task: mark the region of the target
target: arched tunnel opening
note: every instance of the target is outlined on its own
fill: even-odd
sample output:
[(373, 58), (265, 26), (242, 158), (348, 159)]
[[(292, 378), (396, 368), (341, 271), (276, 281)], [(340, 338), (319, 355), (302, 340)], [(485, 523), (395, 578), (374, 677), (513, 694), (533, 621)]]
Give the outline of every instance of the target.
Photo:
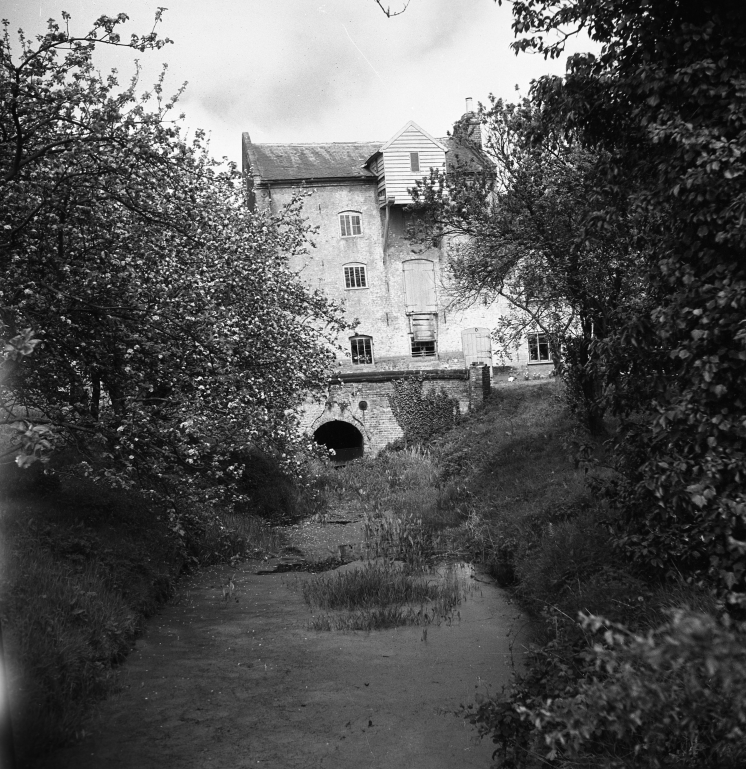
[(334, 462), (346, 462), (364, 455), (364, 441), (363, 436), (359, 430), (351, 424), (338, 420), (333, 420), (325, 423), (314, 432), (314, 438), (317, 443), (334, 450), (335, 454), (332, 458)]

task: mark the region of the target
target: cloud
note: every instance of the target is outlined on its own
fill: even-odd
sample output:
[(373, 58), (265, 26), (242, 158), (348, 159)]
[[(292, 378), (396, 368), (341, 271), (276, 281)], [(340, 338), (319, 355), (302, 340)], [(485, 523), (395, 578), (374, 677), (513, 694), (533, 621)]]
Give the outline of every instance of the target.
[(381, 86), (375, 47), (358, 40), (356, 30), (350, 28), (327, 2), (322, 8), (311, 6), (314, 11), (278, 16), (253, 17), (249, 34), (233, 40), (228, 55), (207, 51), (200, 57), (200, 78), (190, 77), (191, 84), (183, 101), (184, 106), (196, 105), (224, 120), (242, 120), (271, 136), (306, 133), (309, 125), (344, 112), (348, 105), (356, 105)]
[(441, 57), (448, 54), (466, 31), (475, 27), (484, 22), (485, 10), (490, 11), (494, 9), (471, 0), (456, 2), (452, 0), (427, 0), (426, 4), (412, 5), (407, 9), (407, 13), (415, 9), (407, 29), (409, 59), (417, 59), (436, 52)]
[[(212, 131), (215, 153), (236, 155), (241, 131), (248, 130), (257, 142), (385, 140), (411, 118), (435, 135), (443, 135), (462, 112), (466, 95), (485, 100), (489, 92), (514, 99), (513, 84), (523, 84), (551, 68), (561, 72), (563, 64), (529, 56), (515, 57), (507, 46), (512, 39), (510, 8), (487, 0), (413, 0), (404, 14), (388, 20), (372, 0), (210, 0), (180, 0), (171, 4), (156, 0), (126, 0), (127, 11), (132, 20), (123, 31), (125, 35), (150, 29), (157, 5), (170, 6), (158, 31), (176, 42), (160, 51), (137, 55), (143, 66), (142, 91), (156, 81), (162, 61), (170, 64), (165, 93), (172, 94), (186, 80), (190, 83), (178, 106), (187, 112), (187, 125)], [(47, 17), (59, 15), (59, 0), (6, 0), (12, 30), (22, 25), (30, 35), (45, 31)], [(115, 0), (69, 0), (76, 28), (86, 28), (96, 16), (118, 10)], [(99, 62), (103, 71), (118, 66), (125, 85), (134, 67), (130, 51), (104, 51)], [(386, 0), (395, 9), (404, 0)]]

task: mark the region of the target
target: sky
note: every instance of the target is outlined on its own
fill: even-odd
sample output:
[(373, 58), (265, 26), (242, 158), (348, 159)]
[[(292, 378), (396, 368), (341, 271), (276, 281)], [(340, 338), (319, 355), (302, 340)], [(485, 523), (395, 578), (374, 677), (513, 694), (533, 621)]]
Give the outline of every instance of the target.
[[(136, 57), (142, 67), (139, 90), (146, 91), (156, 81), (163, 63), (168, 63), (166, 94), (175, 93), (184, 82), (188, 84), (176, 111), (185, 113), (184, 127), (191, 131), (202, 127), (211, 137), (211, 153), (240, 163), (241, 134), (246, 130), (257, 143), (354, 141), (386, 141), (411, 119), (435, 137), (443, 137), (465, 110), (466, 97), (487, 103), (489, 93), (510, 101), (527, 92), (531, 80), (548, 73), (564, 74), (565, 60), (546, 61), (540, 56), (512, 52), (511, 6), (487, 0), (412, 0), (404, 13), (389, 19), (372, 0), (107, 0), (1, 0), (0, 15), (9, 20), (12, 32), (21, 27), (28, 37), (44, 32), (49, 17), (60, 20), (63, 9), (72, 15), (71, 32), (86, 32), (97, 17), (125, 12), (131, 19), (122, 30), (125, 35), (150, 31), (157, 6), (167, 6), (158, 33), (175, 41), (160, 51), (134, 54), (126, 50), (103, 50), (97, 61), (103, 73), (116, 66), (121, 83), (130, 81)], [(588, 41), (574, 39), (567, 53), (590, 49)], [(384, 0), (393, 12), (401, 8), (405, 0)]]

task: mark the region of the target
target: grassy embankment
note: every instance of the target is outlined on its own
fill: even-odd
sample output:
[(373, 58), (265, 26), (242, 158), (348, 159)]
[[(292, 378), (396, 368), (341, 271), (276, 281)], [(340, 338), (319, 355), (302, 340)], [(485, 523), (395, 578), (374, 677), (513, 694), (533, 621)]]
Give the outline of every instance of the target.
[[(662, 590), (645, 583), (613, 548), (607, 511), (593, 499), (588, 482), (588, 466), (576, 460), (579, 446), (589, 440), (566, 408), (561, 382), (504, 385), (494, 392), (483, 408), (425, 447), (415, 447), (352, 463), (330, 475), (326, 492), (330, 503), (362, 511), (371, 540), (407, 561), (458, 555), (483, 565), (502, 586), (511, 586), (526, 608), (539, 615), (547, 605), (574, 619), (579, 611), (603, 615), (617, 621), (640, 620), (641, 612), (656, 620), (661, 609), (683, 597), (669, 586)], [(598, 478), (612, 472), (604, 467), (604, 449), (600, 440), (593, 448), (596, 461), (590, 472)]]
[[(500, 387), (482, 409), (423, 448), (416, 448), (350, 464), (339, 471), (328, 494), (338, 504), (360, 508), (367, 517), (368, 530), (390, 555), (422, 562), (451, 555), (482, 563), (536, 617), (534, 643), (509, 695), (489, 697), (466, 711), (483, 733), (495, 741), (504, 766), (515, 768), (551, 764), (558, 767), (742, 767), (746, 749), (739, 746), (746, 712), (742, 684), (746, 679), (746, 653), (735, 634), (717, 627), (715, 601), (707, 591), (686, 585), (683, 579), (653, 582), (642, 564), (631, 564), (614, 545), (615, 522), (611, 509), (591, 492), (590, 478), (602, 483), (613, 479), (601, 441), (590, 447), (590, 463), (577, 462), (578, 448), (589, 440), (568, 412), (560, 382)], [(582, 614), (604, 617), (603, 621), (577, 621)], [(544, 708), (554, 701), (551, 714)]]
[[(527, 385), (516, 384), (494, 393), (484, 408), (426, 446), (382, 453), (378, 458), (360, 460), (327, 474), (327, 502), (363, 514), (370, 555), (401, 559), (411, 573), (427, 571), (427, 564), (457, 557), (482, 564), (503, 585), (514, 585), (527, 607), (538, 612), (546, 601), (564, 602), (566, 611), (574, 611), (574, 602), (591, 598), (586, 577), (609, 565), (608, 539), (601, 527), (588, 519), (590, 503), (583, 470), (573, 461), (573, 447), (581, 439), (575, 422), (567, 413), (558, 382)], [(396, 600), (384, 591), (363, 590), (346, 575), (317, 577), (303, 588), (308, 602), (316, 610), (329, 610), (328, 596), (365, 592), (345, 623), (338, 613), (315, 616), (318, 627), (378, 627), (377, 615), (388, 616), (395, 625), (416, 622), (417, 611), (395, 611)], [(399, 579), (395, 569), (388, 577)]]
[[(11, 699), (16, 751), (21, 767), (33, 766), (35, 758), (81, 735), (84, 721), (92, 706), (116, 687), (116, 669), (130, 651), (144, 620), (172, 595), (179, 574), (196, 567), (280, 550), (280, 537), (259, 517), (190, 506), (180, 515), (139, 495), (106, 488), (62, 469), (50, 477), (32, 469), (21, 474), (6, 466), (3, 473), (0, 506), (1, 618)], [(274, 494), (270, 508), (260, 502), (259, 509), (276, 514), (277, 499), (283, 494)], [(268, 495), (267, 489), (258, 488), (259, 496)], [(292, 490), (285, 488), (285, 492), (292, 502)], [(277, 477), (271, 483), (277, 489)]]

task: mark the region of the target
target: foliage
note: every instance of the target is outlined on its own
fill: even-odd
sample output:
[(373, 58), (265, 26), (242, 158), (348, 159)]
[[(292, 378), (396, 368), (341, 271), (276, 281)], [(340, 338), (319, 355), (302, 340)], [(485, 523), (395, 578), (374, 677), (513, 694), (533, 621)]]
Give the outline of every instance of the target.
[[(492, 734), (504, 767), (530, 767), (538, 753), (553, 767), (599, 767), (621, 769), (625, 767), (734, 768), (742, 765), (746, 755), (744, 732), (746, 725), (746, 656), (741, 635), (724, 627), (707, 615), (680, 610), (671, 612), (666, 623), (644, 634), (630, 632), (627, 628), (599, 617), (584, 616), (574, 644), (561, 636), (541, 649), (532, 651), (528, 675), (519, 677), (510, 698), (483, 701), (471, 720)], [(541, 743), (530, 732), (542, 735)]]
[[(363, 458), (334, 471), (324, 492), (330, 507), (342, 506), (346, 515), (359, 514), (365, 521), (368, 553), (412, 560), (428, 560), (450, 554), (481, 562), (506, 585), (515, 579), (515, 573), (536, 564), (536, 547), (548, 524), (557, 526), (588, 508), (584, 469), (572, 462), (579, 438), (576, 423), (568, 414), (561, 382), (554, 380), (531, 385), (511, 384), (494, 392), (479, 411), (464, 417), (456, 426), (432, 439), (428, 448), (412, 447), (403, 451), (384, 451), (376, 459)], [(610, 555), (608, 546), (598, 556), (608, 562)], [(578, 539), (585, 537), (581, 528)], [(566, 556), (576, 551), (562, 551)]]
[(115, 73), (103, 78), (92, 64), (96, 45), (125, 45), (141, 50), (164, 44), (154, 34), (122, 43), (117, 30), (127, 17), (101, 17), (87, 35), (77, 36), (51, 21), (48, 33), (31, 42), (21, 35), (18, 54), (13, 56), (7, 28), (0, 49), (2, 203), (0, 315), (3, 336), (13, 340), (33, 328), (34, 355), (7, 357), (1, 419), (16, 431), (17, 443), (28, 446), (38, 429), (58, 446), (73, 444), (90, 455), (92, 471), (168, 494), (237, 495), (245, 463), (230, 459), (252, 447), (288, 465), (300, 446), (295, 410), (306, 389), (321, 386), (332, 357), (330, 343), (343, 322), (339, 311), (318, 293), (309, 292), (289, 269), (288, 257), (307, 247), (300, 198), (275, 215), (249, 212), (239, 173), (210, 159), (201, 131), (188, 144), (170, 115), (175, 99), (163, 99), (163, 76), (150, 93), (136, 96), (137, 80), (120, 89)]
[(453, 426), (460, 412), (458, 402), (443, 389), (439, 393), (433, 390), (423, 393), (423, 378), (414, 376), (392, 381), (394, 393), (389, 396), (389, 401), (394, 417), (404, 432), (404, 442), (425, 443), (436, 434)]
[(374, 458), (362, 458), (335, 470), (325, 496), (329, 505), (343, 505), (347, 514), (358, 513), (366, 523), (369, 553), (393, 555), (400, 552), (402, 533), (405, 540), (410, 533), (417, 541), (422, 532), (432, 532), (458, 524), (463, 516), (460, 497), (452, 492), (456, 484), (442, 484), (439, 475), (440, 467), (437, 457), (419, 445), (402, 450), (386, 450)]
[[(661, 215), (644, 233), (653, 307), (639, 307), (598, 351), (605, 366), (618, 372), (607, 402), (626, 420), (618, 458), (624, 481), (616, 487), (615, 499), (628, 518), (623, 545), (640, 561), (664, 571), (681, 570), (695, 578), (715, 580), (735, 616), (742, 617), (746, 599), (746, 502), (742, 469), (746, 455), (746, 404), (743, 384), (746, 377), (746, 264), (742, 258), (746, 241), (746, 7), (737, 3), (688, 4), (666, 0), (556, 3), (552, 0), (531, 0), (514, 4), (517, 47), (558, 55), (566, 35), (584, 27), (601, 46), (600, 54), (573, 57), (565, 80), (544, 78), (534, 92), (542, 110), (594, 151), (609, 153), (602, 178), (605, 189), (614, 190), (631, 177), (638, 181), (629, 200), (629, 216), (637, 220), (653, 209)], [(600, 225), (613, 219), (613, 211), (600, 219)]]
[[(726, 2), (695, 4), (664, 0), (517, 0), (513, 5), (518, 49), (559, 56), (567, 37), (584, 28), (601, 47), (600, 54), (573, 57), (566, 78), (543, 78), (534, 85), (531, 104), (540, 118), (533, 127), (533, 141), (551, 141), (558, 134), (594, 157), (599, 196), (613, 204), (601, 206), (590, 200), (591, 224), (601, 232), (628, 221), (646, 287), (642, 302), (630, 302), (618, 325), (590, 348), (607, 383), (602, 403), (621, 418), (620, 437), (613, 452), (620, 475), (603, 478), (605, 521), (617, 524), (622, 554), (634, 556), (640, 570), (663, 578), (679, 573), (700, 587), (714, 584), (729, 613), (720, 622), (711, 604), (707, 613), (673, 612), (664, 624), (645, 622), (651, 589), (640, 592), (640, 610), (631, 612), (625, 625), (589, 617), (578, 626), (568, 605), (574, 591), (564, 575), (562, 555), (582, 543), (571, 523), (559, 538), (543, 534), (534, 559), (541, 573), (522, 573), (521, 590), (540, 591), (567, 608), (549, 612), (550, 641), (529, 653), (526, 672), (506, 696), (482, 703), (474, 720), (495, 740), (503, 766), (612, 767), (736, 767), (744, 764), (744, 662), (742, 629), (746, 590), (746, 511), (743, 476), (746, 435), (744, 388), (746, 365), (744, 236), (746, 116), (746, 7)], [(553, 574), (559, 576), (559, 594), (552, 595)], [(612, 597), (623, 610), (624, 595)]]
[[(643, 301), (644, 293), (637, 266), (639, 260), (633, 224), (622, 216), (602, 229), (593, 224), (600, 210), (625, 204), (622, 196), (605, 193), (598, 183), (598, 168), (604, 159), (553, 130), (539, 109), (528, 98), (515, 105), (492, 99), (491, 105), (465, 120), (480, 120), (485, 138), (478, 149), (489, 162), (484, 170), (458, 169), (434, 173), (413, 192), (416, 205), (449, 241), (449, 266), (456, 294), (462, 303), (504, 297), (512, 311), (501, 319), (493, 335), (504, 349), (518, 345), (531, 330), (546, 333), (555, 367), (574, 384), (580, 409), (593, 432), (603, 432), (603, 409), (599, 400), (605, 377), (592, 351), (595, 342), (604, 339), (627, 316), (629, 303)], [(537, 126), (543, 123), (548, 135), (537, 138)], [(464, 136), (467, 129), (459, 123), (453, 133)]]

